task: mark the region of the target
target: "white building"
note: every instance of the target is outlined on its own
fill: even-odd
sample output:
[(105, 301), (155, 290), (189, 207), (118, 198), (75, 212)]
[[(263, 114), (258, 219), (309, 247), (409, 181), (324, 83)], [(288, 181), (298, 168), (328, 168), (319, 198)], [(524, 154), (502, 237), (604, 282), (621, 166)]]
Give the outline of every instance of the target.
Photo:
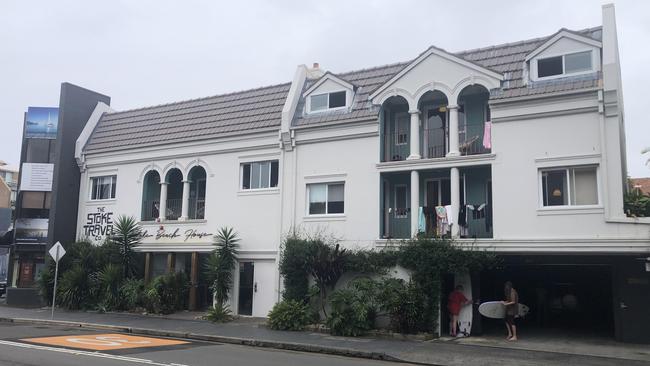
[[(626, 173), (623, 101), (614, 10), (612, 4), (603, 6), (603, 26), (577, 31), (563, 29), (547, 37), (453, 53), (432, 46), (409, 62), (343, 73), (324, 72), (318, 67), (299, 66), (291, 83), (118, 113), (100, 103), (77, 143), (77, 159), (82, 172), (77, 236), (101, 240), (118, 214), (138, 216), (148, 235), (139, 249), (147, 254), (148, 277), (171, 269), (191, 271), (213, 247), (211, 234), (224, 225), (236, 228), (242, 240), (240, 264), (232, 300), (232, 310), (243, 315), (265, 316), (280, 296), (280, 280), (277, 264), (282, 237), (294, 226), (307, 231), (325, 230), (350, 247), (381, 248), (392, 239), (407, 238), (419, 231), (435, 232), (435, 206), (447, 206), (454, 222), (449, 233), (459, 244), (473, 244), (502, 253), (506, 269), (474, 276), (475, 288), (485, 298), (498, 295), (504, 278), (512, 278), (522, 297), (532, 302), (547, 298), (552, 313), (579, 309), (587, 318), (604, 314), (603, 327), (622, 340), (643, 338), (641, 330), (649, 324), (650, 283), (643, 258), (650, 253), (650, 220), (627, 218), (622, 210)], [(206, 295), (199, 277), (193, 275), (192, 307)], [(600, 296), (600, 305), (589, 306), (593, 298)], [(579, 299), (567, 306), (566, 295)]]

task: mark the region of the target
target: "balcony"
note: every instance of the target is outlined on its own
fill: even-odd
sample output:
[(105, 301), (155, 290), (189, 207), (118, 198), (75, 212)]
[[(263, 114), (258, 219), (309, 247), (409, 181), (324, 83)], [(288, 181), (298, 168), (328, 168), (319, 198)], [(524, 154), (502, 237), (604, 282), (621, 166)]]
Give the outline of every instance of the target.
[[(411, 209), (411, 178), (410, 173), (384, 173), (381, 177), (381, 189), (382, 193), (380, 233), (380, 238), (391, 239), (406, 239), (411, 237), (411, 219), (413, 214), (419, 215), (419, 207), (423, 208), (424, 225), (419, 225), (419, 231), (429, 236), (440, 237), (451, 237), (451, 228), (444, 225), (436, 211), (436, 207), (442, 207), (451, 205), (451, 182), (449, 169), (419, 171), (418, 184), (419, 206), (417, 210)], [(491, 171), (489, 167), (482, 166), (460, 169), (459, 189), (460, 193), (460, 211), (454, 221), (458, 228), (460, 238), (492, 238), (492, 202)], [(460, 213), (464, 213), (465, 222), (459, 223)]]
[[(484, 88), (476, 85), (465, 88), (458, 98), (457, 105), (450, 105), (445, 95), (438, 91), (425, 93), (419, 101), (417, 111), (410, 110), (407, 102), (399, 97), (392, 98), (384, 103), (380, 117), (382, 135), (381, 156), (381, 162), (406, 160), (410, 156), (418, 155), (426, 159), (446, 157), (451, 152), (455, 155), (469, 155), (486, 154), (491, 152), (491, 128), (485, 123), (491, 119), (488, 102), (490, 93)], [(457, 130), (457, 138), (450, 138), (450, 133)], [(411, 129), (418, 125), (418, 132), (413, 135)], [(414, 145), (411, 140), (417, 138)]]

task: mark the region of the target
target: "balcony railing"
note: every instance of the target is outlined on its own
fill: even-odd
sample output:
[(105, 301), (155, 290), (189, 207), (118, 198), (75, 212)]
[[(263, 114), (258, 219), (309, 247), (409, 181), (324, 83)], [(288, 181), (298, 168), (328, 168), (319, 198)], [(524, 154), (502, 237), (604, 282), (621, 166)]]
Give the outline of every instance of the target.
[(205, 217), (205, 200), (203, 199), (191, 199), (190, 201), (189, 212), (189, 219), (204, 219)]
[(410, 237), (410, 208), (388, 208), (384, 210), (384, 217), (387, 217), (387, 225), (384, 229), (383, 237), (387, 239), (405, 239)]
[(182, 213), (182, 199), (167, 199), (167, 209), (166, 216), (165, 216), (167, 220), (178, 220), (180, 217)]
[(384, 157), (383, 161), (399, 161), (406, 160), (410, 153), (409, 137), (409, 133), (408, 132), (404, 133), (393, 133), (384, 135)]
[(447, 137), (442, 129), (423, 129), (422, 132), (423, 136), (422, 151), (422, 158), (438, 158), (445, 157), (447, 152)]
[(154, 221), (159, 218), (159, 200), (147, 200), (143, 202), (142, 221)]
[(484, 132), (485, 127), (483, 123), (469, 123), (464, 128), (465, 132), (461, 132), (459, 139), (459, 150), (462, 155), (472, 155), (490, 153), (492, 149), (484, 148)]

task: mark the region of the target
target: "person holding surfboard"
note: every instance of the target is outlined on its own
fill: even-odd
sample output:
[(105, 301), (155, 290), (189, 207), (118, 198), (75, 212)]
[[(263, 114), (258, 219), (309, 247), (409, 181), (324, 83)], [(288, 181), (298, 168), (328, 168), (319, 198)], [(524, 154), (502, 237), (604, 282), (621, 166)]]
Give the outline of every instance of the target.
[(454, 291), (451, 292), (448, 298), (448, 309), (450, 316), (450, 334), (453, 338), (457, 336), (457, 329), (460, 311), (462, 306), (466, 305), (472, 301), (466, 298), (463, 293), (463, 285), (457, 285)]
[(518, 292), (514, 289), (511, 281), (506, 281), (504, 285), (504, 292), (505, 300), (501, 303), (506, 307), (505, 312), (505, 321), (508, 332), (507, 341), (517, 341), (517, 335), (515, 321), (515, 317), (518, 316)]

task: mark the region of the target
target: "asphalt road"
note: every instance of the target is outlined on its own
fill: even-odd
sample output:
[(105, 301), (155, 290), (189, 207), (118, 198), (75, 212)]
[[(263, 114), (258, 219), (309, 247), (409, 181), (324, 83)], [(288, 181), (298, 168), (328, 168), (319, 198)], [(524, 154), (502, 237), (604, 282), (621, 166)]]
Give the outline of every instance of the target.
[[(298, 352), (255, 348), (235, 345), (188, 341), (183, 344), (148, 346), (141, 347), (148, 340), (128, 339), (128, 335), (114, 334), (106, 334), (112, 332), (63, 327), (42, 326), (0, 323), (0, 365), (39, 366), (72, 366), (91, 365), (95, 366), (156, 365), (161, 366), (240, 365), (252, 366), (256, 365), (279, 366), (301, 365), (318, 366), (344, 365), (355, 366), (380, 365), (387, 366), (400, 365), (396, 363)], [(137, 347), (133, 348), (103, 350), (96, 350), (91, 348), (105, 348), (119, 344)], [(152, 344), (166, 338), (152, 337)], [(68, 346), (70, 340), (77, 343), (78, 347)], [(64, 342), (66, 345), (52, 345), (56, 343)]]

